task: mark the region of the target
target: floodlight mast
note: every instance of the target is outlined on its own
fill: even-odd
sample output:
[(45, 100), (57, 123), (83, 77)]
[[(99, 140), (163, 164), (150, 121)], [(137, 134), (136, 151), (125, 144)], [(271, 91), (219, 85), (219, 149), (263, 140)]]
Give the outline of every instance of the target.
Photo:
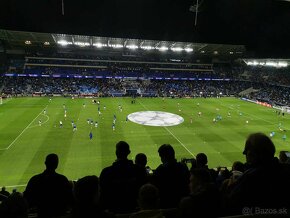
[(199, 0), (197, 0), (196, 9), (195, 13), (196, 11), (195, 18), (195, 26), (197, 26), (198, 12)]
[(62, 0), (62, 13), (63, 17), (65, 14), (64, 1), (65, 0)]
[(195, 13), (195, 18), (194, 25), (197, 26), (198, 21), (198, 17), (200, 10), (200, 9), (204, 2), (204, 0), (193, 0), (193, 5), (190, 6), (189, 11), (190, 11), (194, 13)]

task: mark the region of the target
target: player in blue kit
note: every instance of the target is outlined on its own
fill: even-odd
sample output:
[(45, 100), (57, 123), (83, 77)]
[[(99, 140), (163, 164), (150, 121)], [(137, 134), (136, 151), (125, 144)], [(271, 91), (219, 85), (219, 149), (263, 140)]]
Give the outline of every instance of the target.
[(90, 140), (92, 140), (93, 136), (92, 132), (90, 132), (89, 135)]

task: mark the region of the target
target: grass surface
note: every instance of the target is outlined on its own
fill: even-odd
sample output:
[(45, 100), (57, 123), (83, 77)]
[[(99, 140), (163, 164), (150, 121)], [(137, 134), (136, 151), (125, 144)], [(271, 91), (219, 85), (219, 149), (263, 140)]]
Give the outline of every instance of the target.
[[(245, 161), (242, 152), (246, 138), (250, 133), (259, 131), (268, 134), (272, 131), (277, 132), (273, 139), (276, 146), (276, 154), (281, 150), (289, 150), (289, 140), (282, 141), (283, 132), (278, 129), (279, 122), (286, 129), (290, 129), (289, 114), (284, 117), (277, 116), (274, 110), (233, 98), (211, 99), (167, 99), (163, 102), (161, 98), (151, 99), (137, 99), (136, 104), (131, 104), (131, 98), (108, 98), (100, 99), (102, 115), (98, 116), (97, 105), (92, 104), (91, 99), (53, 98), (51, 102), (46, 98), (15, 98), (9, 100), (5, 100), (0, 108), (0, 186), (4, 185), (10, 188), (15, 185), (19, 190), (23, 190), (25, 185), (33, 175), (40, 173), (45, 169), (44, 160), (46, 155), (53, 152), (59, 154), (60, 162), (57, 171), (65, 175), (72, 180), (88, 175), (99, 175), (103, 168), (110, 165), (115, 159), (115, 143), (121, 140), (127, 141), (130, 145), (131, 151), (130, 158), (134, 158), (136, 154), (141, 152), (146, 154), (148, 158), (148, 164), (151, 168), (155, 168), (161, 163), (157, 150), (161, 144), (168, 143), (174, 146), (177, 160), (185, 157), (189, 158), (202, 151), (207, 154), (210, 167), (225, 166), (231, 166), (235, 160)], [(166, 127), (155, 127), (145, 126), (125, 121), (127, 115), (134, 112), (147, 110), (164, 111), (174, 113), (183, 117), (185, 121), (178, 126)], [(99, 122), (98, 128), (92, 127), (87, 122), (88, 117)], [(113, 114), (117, 115), (116, 131), (112, 131)], [(72, 119), (76, 123), (78, 130), (73, 133), (71, 123)], [(216, 123), (212, 121), (219, 113), (223, 119)], [(67, 109), (67, 119), (64, 118), (64, 103)], [(89, 131), (93, 131), (93, 139), (89, 140)], [(122, 113), (118, 108), (119, 103), (124, 108)], [(63, 121), (63, 128), (59, 127), (59, 120)], [(198, 116), (198, 111), (202, 111), (202, 116)], [(42, 114), (45, 108), (48, 115)], [(37, 124), (41, 118), (42, 126)], [(190, 124), (190, 117), (194, 119)], [(82, 107), (84, 102), (87, 107)], [(102, 109), (105, 104), (106, 110)], [(230, 111), (231, 116), (227, 117)]]

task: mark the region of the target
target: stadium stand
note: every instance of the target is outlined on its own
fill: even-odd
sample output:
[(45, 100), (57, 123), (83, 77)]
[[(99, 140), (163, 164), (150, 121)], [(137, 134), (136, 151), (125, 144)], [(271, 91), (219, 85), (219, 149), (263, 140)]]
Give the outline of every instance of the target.
[[(246, 163), (234, 162), (232, 169), (222, 168), (210, 169), (207, 164), (207, 156), (203, 153), (198, 154), (191, 162), (192, 166), (189, 170), (186, 164), (175, 159), (175, 152), (170, 145), (163, 145), (159, 148), (160, 166), (151, 174), (150, 168), (146, 167), (147, 159), (146, 154), (136, 156), (135, 164), (126, 158), (130, 152), (129, 145), (125, 142), (119, 142), (116, 146), (117, 161), (103, 170), (101, 174), (96, 176), (86, 176), (70, 183), (64, 176), (55, 173), (57, 164), (51, 167), (49, 161), (45, 171), (30, 180), (23, 195), (17, 192), (8, 195), (2, 188), (1, 194), (0, 215), (6, 217), (132, 217), (217, 217), (237, 215), (233, 217), (255, 217), (262, 214), (264, 209), (271, 208), (273, 213), (267, 217), (289, 217), (290, 203), (282, 197), (288, 197), (290, 177), (289, 158), (282, 152), (279, 160), (274, 157), (275, 147), (267, 136), (258, 133), (250, 135), (246, 142), (244, 153), (247, 159)], [(290, 77), (286, 69), (276, 69), (256, 68), (234, 63), (223, 64), (206, 61), (197, 62), (188, 57), (184, 57), (177, 61), (171, 58), (151, 55), (145, 56), (113, 56), (105, 55), (99, 56), (70, 53), (62, 53), (44, 54), (32, 52), (27, 52), (21, 56), (8, 57), (6, 65), (1, 67), (0, 82), (0, 91), (3, 97), (14, 96), (72, 96), (76, 97), (95, 96), (109, 97), (108, 96), (175, 97), (199, 98), (232, 96), (245, 98), (277, 106), (287, 106), (290, 102)]]

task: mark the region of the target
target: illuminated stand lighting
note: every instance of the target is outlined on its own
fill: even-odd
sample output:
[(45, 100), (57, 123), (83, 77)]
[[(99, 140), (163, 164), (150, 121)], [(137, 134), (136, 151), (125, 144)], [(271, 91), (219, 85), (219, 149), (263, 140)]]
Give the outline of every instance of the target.
[(193, 49), (191, 48), (185, 48), (184, 50), (187, 52), (193, 52)]
[(141, 49), (146, 50), (154, 50), (155, 48), (151, 46), (141, 46)]
[(261, 66), (276, 67), (276, 68), (287, 67), (288, 65), (288, 63), (287, 62), (283, 62), (279, 61), (278, 62), (270, 61), (260, 61), (262, 62), (254, 61), (250, 61), (245, 63), (250, 66)]
[(80, 42), (76, 41), (78, 42), (74, 42), (74, 46), (75, 45), (82, 47), (85, 47), (90, 46), (90, 43), (86, 42)]
[(110, 44), (109, 47), (116, 48), (123, 48), (123, 45), (121, 44)]
[(171, 48), (172, 51), (176, 52), (180, 52), (184, 50), (183, 48), (179, 47), (174, 47), (176, 48)]
[(64, 40), (57, 41), (57, 44), (59, 44), (63, 46), (71, 45), (74, 43), (70, 42), (69, 42), (65, 40)]
[(133, 50), (134, 50), (138, 49), (138, 46), (136, 45), (127, 45), (126, 48)]
[(163, 46), (156, 49), (160, 50), (158, 51), (166, 51), (170, 48)]
[(31, 41), (27, 40), (25, 42), (26, 45), (31, 45), (32, 44)]
[(46, 46), (49, 46), (50, 44), (50, 42), (44, 42), (45, 47)]
[(107, 44), (97, 43), (95, 43), (92, 45), (98, 48), (107, 47)]

